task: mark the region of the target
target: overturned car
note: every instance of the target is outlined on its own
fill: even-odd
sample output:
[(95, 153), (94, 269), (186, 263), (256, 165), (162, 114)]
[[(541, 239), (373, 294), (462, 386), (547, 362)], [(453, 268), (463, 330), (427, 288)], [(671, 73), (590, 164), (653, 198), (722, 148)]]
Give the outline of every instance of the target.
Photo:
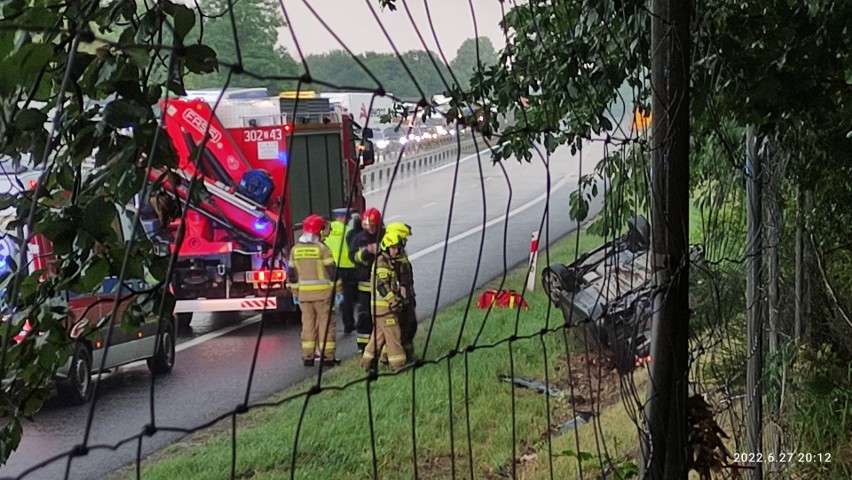
[[(545, 268), (542, 274), (543, 287), (550, 300), (561, 309), (567, 325), (573, 327), (579, 338), (593, 351), (608, 353), (618, 371), (623, 374), (631, 372), (638, 365), (650, 358), (653, 278), (650, 252), (651, 230), (648, 221), (642, 216), (633, 216), (628, 221), (628, 229), (625, 234), (580, 257), (571, 264), (554, 263)], [(700, 255), (699, 247), (693, 247), (690, 254), (693, 259)]]

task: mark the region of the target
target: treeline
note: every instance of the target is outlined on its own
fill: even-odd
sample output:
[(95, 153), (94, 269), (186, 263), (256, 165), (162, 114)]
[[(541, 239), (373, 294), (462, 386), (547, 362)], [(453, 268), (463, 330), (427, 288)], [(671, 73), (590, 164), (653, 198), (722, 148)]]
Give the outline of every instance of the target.
[[(477, 65), (477, 39), (467, 39), (460, 47), (453, 58), (449, 59), (449, 69), (438, 53), (422, 50), (412, 50), (401, 54), (368, 52), (354, 57), (342, 49), (306, 57), (306, 61), (312, 77), (329, 85), (314, 85), (314, 89), (321, 91), (338, 90), (350, 90), (354, 87), (376, 89), (379, 82), (386, 92), (402, 98), (418, 98), (422, 95), (429, 96), (446, 91), (448, 85), (457, 84), (466, 89)], [(496, 64), (497, 56), (492, 43), (487, 37), (480, 37), (478, 41), (480, 63), (485, 67)]]
[[(497, 55), (493, 45), (487, 36), (464, 41), (447, 65), (438, 53), (424, 50), (412, 50), (401, 54), (368, 52), (354, 57), (342, 49), (306, 57), (306, 62), (312, 78), (322, 84), (302, 85), (305, 90), (325, 91), (378, 88), (380, 83), (386, 92), (402, 98), (418, 98), (444, 92), (457, 83), (463, 88), (468, 88), (469, 81), (477, 66), (477, 52), (483, 68), (497, 63)], [(187, 88), (255, 87), (264, 85), (274, 92), (296, 88), (295, 78), (302, 74), (304, 69), (285, 48), (278, 45), (278, 29), (286, 26), (278, 4), (269, 0), (255, 0), (233, 4), (236, 38), (230, 16), (220, 14), (227, 9), (227, 3), (212, 2), (203, 25), (202, 43), (215, 51), (219, 66), (217, 70), (208, 74), (188, 76), (184, 81)], [(230, 65), (238, 64), (238, 49), (246, 73), (229, 75)], [(191, 43), (198, 40), (202, 30), (195, 30), (189, 37)]]

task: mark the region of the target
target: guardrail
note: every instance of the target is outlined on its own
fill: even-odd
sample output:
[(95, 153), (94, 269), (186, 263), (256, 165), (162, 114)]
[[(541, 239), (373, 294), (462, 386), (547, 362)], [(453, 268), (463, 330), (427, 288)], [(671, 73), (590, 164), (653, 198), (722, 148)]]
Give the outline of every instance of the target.
[[(474, 153), (476, 149), (473, 138), (469, 133), (462, 137), (460, 144), (456, 138), (440, 139), (438, 144), (432, 144), (430, 147), (407, 145), (403, 149), (402, 155), (394, 182), (400, 181), (440, 167), (456, 161), (461, 147), (460, 155)], [(390, 183), (399, 155), (399, 150), (395, 152), (386, 152), (382, 155), (377, 157), (377, 162), (361, 171), (361, 175), (364, 193), (387, 187)]]

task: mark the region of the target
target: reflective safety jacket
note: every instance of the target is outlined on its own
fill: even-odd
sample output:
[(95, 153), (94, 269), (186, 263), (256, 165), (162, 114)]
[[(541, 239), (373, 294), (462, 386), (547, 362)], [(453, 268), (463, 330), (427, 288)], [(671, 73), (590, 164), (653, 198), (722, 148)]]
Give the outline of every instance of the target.
[(358, 290), (364, 292), (371, 292), (371, 273), (376, 255), (366, 250), (367, 245), (372, 243), (376, 245), (377, 252), (379, 248), (379, 243), (384, 233), (381, 227), (374, 236), (365, 229), (353, 235), (350, 241), (349, 250), (350, 259), (355, 263), (358, 281)]
[(403, 306), (403, 300), (400, 295), (400, 287), (394, 267), (393, 261), (387, 254), (383, 252), (376, 257), (375, 264), (375, 269), (371, 277), (372, 294), (371, 295), (371, 305), (374, 309), (376, 316), (382, 316), (397, 310)]
[(335, 289), (340, 294), (342, 289), (339, 281), (336, 286), (333, 281), (335, 276), (335, 263), (326, 245), (320, 242), (305, 243), (299, 242), (290, 250), (290, 263), (289, 284), (294, 296), (302, 302), (332, 299), (332, 290)]
[(354, 268), (355, 266), (349, 255), (349, 245), (347, 241), (348, 236), (353, 229), (339, 220), (335, 220), (330, 223), (330, 230), (329, 234), (324, 241), (330, 252), (336, 264), (340, 268)]

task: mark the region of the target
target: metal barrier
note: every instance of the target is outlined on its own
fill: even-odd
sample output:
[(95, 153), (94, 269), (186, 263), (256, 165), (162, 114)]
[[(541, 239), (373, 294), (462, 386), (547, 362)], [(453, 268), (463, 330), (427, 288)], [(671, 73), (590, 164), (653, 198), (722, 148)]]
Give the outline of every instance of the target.
[[(405, 146), (394, 181), (397, 182), (438, 168), (456, 161), (458, 153), (462, 155), (475, 152), (476, 148), (472, 136), (466, 134), (459, 144), (455, 137), (438, 140), (439, 144), (432, 144), (432, 148), (424, 148), (420, 146), (411, 148)], [(361, 171), (364, 193), (387, 187), (390, 183), (399, 155), (399, 151), (377, 155), (377, 162)]]

